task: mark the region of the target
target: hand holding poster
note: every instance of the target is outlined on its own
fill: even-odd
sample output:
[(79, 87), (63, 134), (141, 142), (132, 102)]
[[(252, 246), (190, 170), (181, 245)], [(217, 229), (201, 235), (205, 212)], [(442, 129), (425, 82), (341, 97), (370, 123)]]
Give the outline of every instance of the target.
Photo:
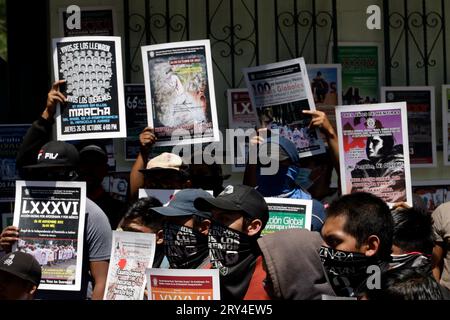
[(104, 300), (142, 300), (144, 296), (145, 282), (145, 271), (152, 266), (155, 253), (156, 239), (155, 234), (134, 232), (113, 231), (113, 239), (108, 274), (104, 296)]
[(193, 270), (183, 269), (151, 269), (146, 270), (147, 279), (148, 295), (149, 300), (220, 300), (219, 269), (197, 269)]
[(269, 208), (269, 219), (261, 235), (269, 234), (278, 231), (297, 228), (300, 229), (306, 229), (311, 230), (312, 208), (312, 200), (311, 200), (276, 198), (265, 198), (267, 204)]
[(59, 105), (56, 112), (57, 139), (61, 141), (89, 139), (119, 138), (126, 137), (126, 127), (123, 80), (122, 72), (121, 41), (119, 37), (72, 37), (53, 40), (53, 56), (55, 80), (65, 80), (64, 85), (60, 85), (60, 89), (68, 100), (63, 106)]
[(211, 52), (209, 40), (199, 40), (146, 46), (142, 47), (142, 54), (147, 103), (148, 126), (154, 128), (157, 139), (156, 146), (168, 146), (219, 141), (219, 131), (215, 98)]
[(360, 191), (372, 193), (381, 198), (390, 205), (400, 202), (405, 202), (412, 207), (412, 198), (408, 142), (408, 129), (406, 117), (406, 103), (397, 103), (350, 106), (339, 106), (336, 110), (337, 127), (338, 131), (341, 180), (342, 193), (346, 194)]
[(252, 105), (257, 107), (260, 121), (263, 127), (271, 129), (278, 129), (280, 135), (292, 141), (296, 144), (300, 157), (306, 157), (325, 152), (324, 142), (319, 136), (318, 129), (310, 130), (309, 125), (311, 121), (311, 116), (303, 114), (302, 110), (315, 110), (314, 100), (311, 90), (305, 63), (303, 57), (298, 59), (243, 69), (245, 81), (251, 97)]
[(42, 267), (42, 277), (39, 289), (46, 290), (56, 290), (79, 291), (81, 287), (81, 280), (83, 249), (83, 242), (86, 201), (86, 182), (50, 182), (28, 181), (16, 181), (16, 197), (14, 217), (14, 225), (20, 229), (20, 238), (16, 249), (33, 255)]

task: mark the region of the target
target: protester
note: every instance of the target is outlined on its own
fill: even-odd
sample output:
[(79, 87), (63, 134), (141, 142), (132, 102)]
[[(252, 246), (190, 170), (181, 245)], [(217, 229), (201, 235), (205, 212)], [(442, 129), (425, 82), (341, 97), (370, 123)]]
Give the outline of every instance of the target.
[(119, 224), (118, 230), (132, 232), (153, 233), (156, 237), (156, 244), (155, 255), (153, 263), (153, 268), (168, 268), (169, 264), (164, 254), (163, 237), (163, 216), (152, 210), (152, 208), (163, 206), (162, 204), (158, 199), (151, 197), (146, 198), (141, 198), (131, 205), (127, 212)]
[(207, 192), (200, 189), (185, 189), (177, 192), (166, 206), (153, 208), (152, 210), (165, 217), (165, 221), (163, 231), (163, 243), (166, 256), (172, 269), (198, 269), (205, 268), (209, 263), (208, 236), (208, 232), (211, 222), (211, 213), (199, 210), (194, 207), (194, 200), (201, 197), (207, 199), (214, 198)]
[(0, 300), (32, 300), (40, 283), (41, 277), (41, 267), (35, 258), (29, 254), (21, 252), (15, 252), (4, 255), (0, 260)]
[(269, 218), (268, 207), (262, 195), (252, 187), (241, 185), (228, 185), (217, 198), (201, 197), (195, 200), (194, 205), (198, 210), (211, 212), (213, 218), (208, 235), (208, 243), (212, 268), (219, 269), (220, 275), (221, 299), (226, 301), (233, 300), (258, 300), (270, 298), (263, 286), (263, 282), (266, 276), (263, 266), (263, 259), (257, 241)]
[[(38, 291), (38, 296), (47, 297), (53, 299), (84, 299), (91, 296), (88, 292), (88, 282), (92, 279), (93, 286), (92, 293), (92, 299), (102, 299), (108, 270), (112, 237), (110, 224), (103, 210), (87, 197), (86, 202), (86, 219), (83, 243), (85, 247), (83, 251), (83, 259), (81, 285), (81, 291)], [(62, 142), (52, 141), (45, 144), (42, 148), (37, 158), (37, 163), (23, 168), (26, 172), (29, 180), (62, 181), (71, 181), (77, 178), (77, 171), (79, 158), (79, 154), (76, 148), (72, 145)], [(11, 250), (11, 245), (20, 239), (20, 232), (18, 228), (11, 226), (2, 231), (0, 243), (5, 251)], [(46, 154), (52, 154), (52, 157), (42, 156)]]
[(365, 193), (354, 193), (342, 197), (331, 204), (327, 210), (327, 216), (322, 231), (324, 243), (320, 250), (320, 255), (333, 289), (338, 296), (357, 296), (366, 285), (367, 278), (371, 275), (369, 267), (373, 266), (375, 271), (383, 271), (388, 269), (388, 264), (391, 260), (393, 225), (393, 219), (388, 206), (383, 200), (371, 194)]
[(373, 300), (388, 300), (392, 301), (399, 300), (444, 300), (439, 284), (430, 274), (420, 272), (415, 268), (401, 268), (399, 269), (391, 269), (381, 274), (381, 281), (380, 289), (366, 290), (362, 299)]
[(433, 224), (433, 228), (435, 239), (435, 245), (433, 249), (433, 256), (432, 260), (433, 270), (433, 274), (435, 278), (440, 284), (450, 290), (450, 249), (449, 251), (450, 243), (450, 202), (446, 202), (438, 207), (432, 214)]

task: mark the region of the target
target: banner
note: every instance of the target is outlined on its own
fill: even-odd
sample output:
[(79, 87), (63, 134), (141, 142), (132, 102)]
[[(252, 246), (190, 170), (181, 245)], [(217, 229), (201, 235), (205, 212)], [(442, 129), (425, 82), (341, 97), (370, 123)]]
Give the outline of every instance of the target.
[(5, 202), (14, 201), (15, 191), (15, 181), (20, 178), (16, 169), (16, 159), (18, 151), (22, 143), (23, 138), (30, 127), (28, 124), (10, 124), (6, 125), (0, 125), (0, 202)]
[(406, 103), (390, 103), (370, 105), (340, 106), (336, 108), (337, 129), (338, 133), (342, 195), (357, 192), (367, 192), (372, 193), (381, 198), (390, 205), (400, 202), (405, 202), (412, 207), (412, 199), (408, 144), (408, 132)]
[(155, 146), (170, 146), (214, 142), (219, 141), (219, 131), (215, 97), (210, 40), (199, 40), (146, 46), (142, 47), (142, 54), (147, 103), (148, 126), (154, 128), (157, 139)]
[[(379, 88), (382, 82), (381, 77), (382, 64), (381, 62), (382, 52), (379, 43), (347, 43), (343, 42), (338, 44), (337, 63), (342, 64), (342, 101), (344, 105), (369, 104), (379, 103)], [(332, 57), (332, 53), (328, 56)], [(329, 49), (332, 50), (332, 45)]]
[(85, 221), (86, 195), (86, 182), (51, 182), (29, 181), (16, 181), (16, 192), (14, 218), (13, 224), (20, 229), (20, 238), (17, 245), (17, 250), (32, 254), (42, 267), (42, 278), (38, 289), (47, 290), (56, 290), (79, 291), (81, 287), (81, 278), (83, 251), (83, 240)]
[(69, 21), (69, 27), (73, 22), (73, 18), (71, 19), (74, 13), (67, 14), (67, 8), (60, 8), (59, 11), (60, 30), (62, 37), (83, 36), (114, 36), (114, 30), (116, 30), (115, 21), (115, 13), (113, 7), (81, 7), (80, 13), (81, 17), (80, 25), (80, 29), (74, 28), (70, 30), (66, 22)]
[(220, 300), (219, 269), (197, 269), (193, 270), (181, 269), (157, 269), (151, 268), (146, 270), (148, 293), (149, 300)]
[(135, 161), (140, 151), (139, 135), (147, 126), (147, 110), (145, 94), (145, 86), (140, 84), (125, 84), (126, 119), (127, 127), (127, 137), (125, 141), (125, 161)]
[(228, 128), (233, 129), (241, 129), (244, 131), (242, 136), (238, 136), (235, 131), (236, 136), (229, 149), (232, 152), (231, 157), (233, 159), (232, 172), (245, 172), (246, 162), (248, 151), (249, 137), (245, 135), (245, 129), (257, 129), (259, 126), (258, 116), (256, 110), (251, 103), (249, 94), (247, 89), (227, 89), (228, 113), (228, 119), (229, 123)]
[(449, 127), (450, 119), (450, 85), (442, 85), (442, 116), (443, 122), (442, 126), (443, 134), (443, 149), (444, 165), (449, 167), (450, 163), (450, 125)]
[(117, 37), (73, 37), (67, 38), (53, 39), (53, 56), (55, 80), (63, 79), (67, 81), (62, 87), (62, 92), (68, 98), (64, 106), (58, 105), (56, 113), (57, 139), (61, 141), (89, 139), (120, 138), (126, 137), (126, 126), (123, 79), (122, 72), (121, 39)]
[(264, 198), (269, 208), (269, 219), (265, 227), (262, 232), (262, 235), (264, 235), (279, 231), (290, 229), (306, 229), (311, 230), (312, 208), (312, 200), (277, 198)]
[(113, 236), (111, 252), (111, 256), (104, 296), (104, 300), (143, 300), (145, 287), (145, 272), (147, 268), (151, 268), (155, 254), (156, 238), (155, 234), (135, 232), (113, 231)]
[(412, 168), (437, 167), (436, 154), (436, 137), (435, 114), (435, 100), (434, 87), (381, 87), (382, 102), (400, 102), (405, 101), (407, 104), (407, 114), (408, 122), (409, 150)]
[(279, 134), (295, 143), (300, 157), (306, 157), (325, 152), (324, 142), (319, 136), (317, 129), (313, 130), (308, 129), (311, 121), (311, 116), (302, 114), (302, 110), (315, 110), (314, 100), (311, 90), (305, 63), (303, 58), (297, 59), (243, 69), (244, 76), (251, 99), (253, 105), (257, 107), (260, 120), (263, 127), (279, 130)]
[(334, 128), (336, 128), (335, 107), (342, 104), (342, 69), (340, 64), (307, 64), (308, 75), (311, 84), (311, 88), (314, 99), (316, 109), (325, 113)]
[(426, 180), (422, 181), (412, 181), (412, 190), (414, 194), (419, 196), (424, 202), (429, 213), (431, 213), (438, 207), (442, 204), (450, 201), (450, 180)]

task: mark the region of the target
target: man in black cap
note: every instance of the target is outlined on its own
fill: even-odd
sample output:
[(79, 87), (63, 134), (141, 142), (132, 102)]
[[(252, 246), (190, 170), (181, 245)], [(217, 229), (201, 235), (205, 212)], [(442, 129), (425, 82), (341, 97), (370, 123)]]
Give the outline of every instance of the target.
[(166, 256), (172, 269), (198, 269), (205, 268), (209, 263), (208, 234), (208, 230), (211, 223), (211, 213), (196, 209), (194, 205), (194, 200), (198, 198), (214, 199), (209, 193), (200, 189), (186, 189), (178, 191), (166, 206), (154, 208), (152, 210), (165, 217), (165, 221), (163, 231), (163, 242)]
[(263, 287), (263, 282), (266, 276), (263, 267), (263, 259), (257, 241), (269, 218), (268, 207), (262, 195), (252, 187), (241, 185), (229, 185), (215, 198), (201, 197), (195, 200), (194, 204), (197, 209), (203, 211), (208, 211), (212, 213), (212, 221), (208, 235), (208, 242), (212, 267), (220, 270), (221, 278), (221, 296), (223, 300), (247, 300), (270, 299)]
[[(88, 284), (91, 279), (93, 284), (92, 293), (92, 299), (102, 299), (109, 265), (112, 235), (110, 226), (107, 217), (100, 207), (96, 205), (93, 201), (88, 198), (86, 200), (86, 220), (83, 243), (84, 247), (83, 252), (83, 257), (81, 287), (81, 291), (38, 291), (38, 295), (43, 298), (56, 299), (85, 299), (91, 296), (88, 290)], [(56, 141), (52, 141), (45, 144), (40, 150), (38, 154), (36, 163), (22, 168), (22, 175), (29, 180), (60, 181), (71, 181), (76, 180), (78, 176), (77, 171), (79, 158), (79, 154), (76, 148), (72, 145), (62, 142)], [(10, 251), (13, 243), (19, 240), (20, 237), (18, 227), (10, 226), (4, 229), (0, 237), (0, 244), (5, 251)], [(33, 134), (33, 129), (31, 129), (27, 134)]]
[(0, 300), (32, 300), (41, 280), (41, 268), (37, 260), (29, 254), (21, 252), (14, 252), (3, 256), (0, 260)]

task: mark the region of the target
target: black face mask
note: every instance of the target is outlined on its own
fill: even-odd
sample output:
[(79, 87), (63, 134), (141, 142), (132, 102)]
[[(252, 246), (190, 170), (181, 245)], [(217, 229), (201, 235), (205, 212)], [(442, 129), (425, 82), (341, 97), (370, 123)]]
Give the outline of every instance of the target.
[(339, 296), (353, 296), (355, 292), (363, 283), (368, 277), (367, 268), (371, 265), (377, 265), (377, 262), (375, 258), (368, 257), (363, 254), (355, 252), (342, 251), (323, 246), (320, 249), (319, 254), (332, 286), (335, 292)]
[(247, 235), (238, 231), (229, 228), (214, 221), (211, 225), (208, 235), (208, 244), (211, 262), (214, 268), (219, 269), (222, 275), (227, 275), (230, 267), (232, 267), (244, 260), (252, 251), (252, 239)]
[(208, 237), (188, 227), (167, 223), (164, 227), (164, 246), (165, 254), (169, 262), (171, 268), (176, 269), (194, 269), (201, 265), (203, 261), (207, 258), (209, 253), (208, 248)]
[(409, 253), (398, 255), (391, 254), (392, 260), (389, 266), (390, 269), (401, 268), (418, 268), (418, 267), (431, 270), (431, 259), (421, 253), (417, 252)]

